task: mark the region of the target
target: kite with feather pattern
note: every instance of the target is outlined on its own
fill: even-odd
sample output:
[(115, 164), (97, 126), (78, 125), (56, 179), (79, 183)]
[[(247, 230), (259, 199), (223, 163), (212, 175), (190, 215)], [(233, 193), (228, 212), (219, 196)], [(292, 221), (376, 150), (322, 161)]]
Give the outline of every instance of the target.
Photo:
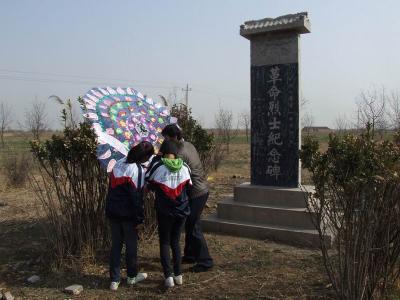
[(106, 87), (104, 88), (94, 88), (87, 92), (83, 98), (83, 115), (86, 120), (91, 123), (94, 130), (98, 138), (97, 154), (101, 164), (110, 172), (118, 160), (126, 155), (131, 147), (142, 141), (148, 141), (152, 143), (157, 151), (162, 143), (162, 138), (161, 131), (165, 125), (176, 122), (176, 118), (171, 117), (167, 107), (155, 102), (150, 98), (131, 88), (116, 88)]

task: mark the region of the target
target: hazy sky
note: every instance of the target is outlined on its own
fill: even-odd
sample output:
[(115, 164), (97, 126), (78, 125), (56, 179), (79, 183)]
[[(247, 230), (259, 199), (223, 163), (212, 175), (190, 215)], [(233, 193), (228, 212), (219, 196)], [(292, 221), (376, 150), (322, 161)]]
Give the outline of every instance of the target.
[(62, 98), (76, 98), (95, 86), (130, 86), (156, 99), (159, 94), (167, 95), (176, 87), (179, 98), (183, 98), (182, 88), (188, 83), (192, 90), (189, 95), (189, 102), (195, 115), (207, 126), (213, 126), (215, 112), (219, 106), (230, 109), (236, 114), (250, 107), (250, 56), (249, 41), (239, 35), (239, 27), (244, 21), (307, 11), (312, 25), (312, 33), (301, 36), (301, 60), (303, 96), (309, 101), (307, 109), (314, 115), (316, 125), (333, 126), (335, 118), (340, 114), (353, 115), (355, 110), (354, 102), (361, 90), (383, 85), (390, 90), (400, 89), (400, 0), (339, 0), (331, 1), (259, 0), (180, 0), (104, 1), (96, 0), (32, 0), (28, 1), (10, 0), (0, 0), (0, 101), (11, 103), (17, 119), (22, 120), (25, 111), (35, 98), (49, 102), (48, 113), (53, 124), (56, 124), (59, 107), (47, 100), (48, 96), (55, 94)]

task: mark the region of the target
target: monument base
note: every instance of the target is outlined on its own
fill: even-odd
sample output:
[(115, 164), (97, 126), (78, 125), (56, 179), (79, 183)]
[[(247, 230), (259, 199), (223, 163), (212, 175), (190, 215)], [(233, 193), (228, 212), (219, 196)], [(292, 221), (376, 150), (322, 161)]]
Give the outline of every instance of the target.
[[(263, 239), (268, 239), (283, 243), (314, 248), (320, 246), (320, 239), (318, 233), (313, 224), (311, 216), (306, 207), (307, 194), (299, 188), (284, 188), (252, 185), (249, 183), (244, 183), (234, 188), (234, 197), (218, 202), (217, 213), (206, 217), (202, 221), (203, 230), (210, 232), (223, 233), (236, 236)], [(328, 247), (331, 243), (331, 236), (326, 236), (323, 241)]]

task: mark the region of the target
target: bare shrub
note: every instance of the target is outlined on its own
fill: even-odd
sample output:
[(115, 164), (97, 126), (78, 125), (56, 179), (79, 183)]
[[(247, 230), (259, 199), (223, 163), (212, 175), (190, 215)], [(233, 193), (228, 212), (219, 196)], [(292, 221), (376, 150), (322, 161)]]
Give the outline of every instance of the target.
[(250, 112), (246, 111), (245, 111), (241, 113), (239, 119), (240, 117), (240, 122), (242, 127), (245, 129), (246, 141), (247, 142), (249, 142), (250, 128), (250, 123), (251, 119), (250, 116)]
[(40, 139), (40, 135), (47, 129), (47, 121), (46, 106), (44, 102), (37, 102), (37, 101), (33, 103), (31, 109), (25, 112), (25, 121), (24, 125), (32, 134), (34, 139), (38, 140)]
[(43, 142), (36, 141), (31, 142), (32, 151), (38, 162), (40, 178), (32, 177), (32, 182), (37, 196), (43, 206), (48, 222), (46, 231), (49, 239), (49, 245), (52, 249), (58, 263), (67, 257), (94, 257), (97, 250), (106, 248), (109, 243), (108, 225), (104, 214), (105, 208), (105, 198), (107, 193), (108, 183), (107, 173), (102, 169), (96, 157), (96, 149), (97, 145), (94, 133), (88, 124), (82, 124), (76, 129), (65, 128), (62, 136), (53, 135), (50, 140)]
[[(41, 202), (47, 221), (45, 230), (48, 236), (49, 247), (54, 255), (54, 262), (56, 267), (62, 267), (65, 260), (77, 266), (81, 265), (83, 261), (96, 259), (96, 254), (109, 248), (110, 240), (108, 221), (105, 215), (105, 207), (108, 188), (108, 175), (99, 162), (96, 155), (97, 143), (95, 134), (88, 123), (76, 124), (72, 118), (71, 104), (67, 100), (66, 108), (62, 110), (62, 117), (65, 127), (62, 135), (53, 135), (51, 139), (46, 141), (35, 140), (31, 142), (31, 149), (38, 163), (39, 176), (31, 176), (31, 182), (37, 197)], [(156, 229), (156, 220), (154, 212), (154, 195), (148, 193), (145, 197), (145, 225), (139, 236), (143, 239), (152, 237)]]
[(392, 128), (396, 130), (400, 130), (400, 95), (398, 91), (392, 91), (390, 95), (388, 97), (388, 102), (389, 104), (387, 113), (389, 122)]
[(307, 136), (309, 136), (313, 131), (314, 121), (314, 117), (311, 112), (306, 112), (302, 117), (301, 122), (301, 126), (302, 126), (304, 131), (306, 132)]
[(208, 163), (209, 167), (210, 168), (215, 171), (217, 171), (226, 155), (226, 149), (224, 144), (220, 141), (216, 141), (213, 146), (210, 152)]
[(6, 184), (13, 187), (17, 187), (24, 186), (29, 176), (30, 171), (32, 167), (32, 155), (29, 153), (20, 152), (22, 153), (15, 153), (6, 155), (3, 159), (3, 168), (6, 179)]
[[(379, 143), (373, 140), (372, 128), (368, 127), (367, 132), (359, 136), (347, 135), (343, 137), (331, 135), (328, 150), (324, 153), (320, 153), (318, 142), (310, 138), (306, 139), (301, 154), (303, 165), (311, 171), (313, 181), (315, 185), (315, 193), (310, 195), (308, 201), (308, 209), (312, 212), (313, 220), (321, 240), (321, 250), (325, 267), (338, 299), (373, 299), (387, 296), (388, 291), (399, 278), (400, 240), (400, 179), (398, 174), (400, 154), (400, 149), (395, 145), (387, 141)], [(328, 249), (325, 238), (328, 233), (334, 237), (333, 250)]]
[(386, 91), (384, 87), (379, 90), (375, 89), (363, 91), (360, 94), (357, 103), (358, 114), (357, 119), (358, 119), (357, 124), (359, 128), (363, 128), (366, 124), (370, 124), (371, 128), (371, 134), (374, 135), (377, 131), (382, 138), (384, 132), (388, 127), (387, 113), (387, 109), (388, 101)]
[(218, 112), (215, 116), (215, 125), (217, 133), (217, 138), (223, 142), (225, 144), (226, 148), (226, 152), (229, 153), (230, 149), (230, 145), (232, 140), (238, 133), (238, 128), (234, 129), (233, 126), (233, 114), (231, 111), (223, 109), (224, 108), (220, 107)]
[(1, 146), (4, 147), (5, 145), (4, 138), (4, 134), (7, 129), (10, 125), (12, 120), (12, 111), (10, 106), (3, 102), (0, 102), (0, 138)]
[(335, 120), (335, 124), (336, 134), (343, 135), (350, 129), (350, 122), (345, 115), (339, 115)]

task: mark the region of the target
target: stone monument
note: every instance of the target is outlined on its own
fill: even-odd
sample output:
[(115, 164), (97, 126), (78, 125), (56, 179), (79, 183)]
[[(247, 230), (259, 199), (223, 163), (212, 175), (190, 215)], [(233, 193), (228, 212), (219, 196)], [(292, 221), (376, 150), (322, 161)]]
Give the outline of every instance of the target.
[[(240, 35), (250, 40), (251, 58), (251, 182), (235, 187), (233, 199), (226, 199), (218, 203), (217, 213), (202, 220), (205, 230), (247, 237), (266, 238), (288, 243), (310, 246), (319, 246), (319, 236), (313, 225), (310, 215), (306, 208), (306, 194), (300, 189), (300, 173), (299, 154), (300, 139), (299, 116), (300, 79), (299, 56), (300, 51), (299, 46), (300, 35), (311, 31), (307, 12), (245, 22), (240, 28)], [(329, 236), (326, 241), (330, 242)]]

